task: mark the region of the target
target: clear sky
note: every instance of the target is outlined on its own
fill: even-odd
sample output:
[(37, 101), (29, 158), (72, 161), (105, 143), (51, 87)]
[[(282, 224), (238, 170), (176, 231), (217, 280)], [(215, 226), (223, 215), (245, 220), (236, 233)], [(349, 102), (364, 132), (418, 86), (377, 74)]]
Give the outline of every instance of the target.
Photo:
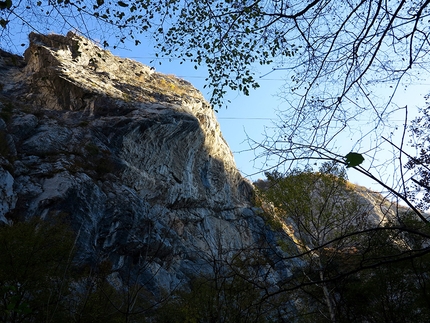
[[(251, 149), (250, 145), (252, 140), (256, 143), (262, 142), (266, 135), (272, 135), (275, 128), (275, 123), (280, 121), (278, 111), (282, 109), (285, 102), (276, 95), (282, 91), (282, 86), (286, 84), (284, 80), (286, 76), (283, 71), (275, 71), (267, 75), (271, 71), (271, 67), (256, 67), (256, 76), (266, 75), (260, 79), (260, 88), (256, 90), (251, 90), (249, 97), (237, 92), (229, 92), (226, 99), (230, 101), (227, 108), (218, 109), (217, 116), (224, 136), (234, 154), (237, 166), (244, 176), (252, 180), (265, 177), (263, 172), (272, 165), (263, 158), (255, 160), (257, 152)], [(179, 64), (179, 60), (157, 59), (150, 40), (142, 37), (140, 45), (136, 47), (131, 43), (125, 45), (126, 49), (111, 50), (114, 54), (130, 58), (155, 67), (158, 72), (175, 75), (189, 81), (208, 98), (208, 90), (204, 88), (207, 72), (203, 66), (197, 70), (193, 69), (193, 64)], [(400, 106), (409, 105), (409, 120), (413, 119), (417, 112), (419, 107), (425, 107), (424, 95), (430, 93), (430, 82), (425, 82), (425, 76), (421, 76), (421, 80), (414, 82), (414, 86), (409, 86), (407, 90), (400, 88), (393, 102)], [(339, 139), (338, 145), (340, 153), (345, 155), (354, 148), (359, 152), (366, 151), (372, 144), (367, 147), (354, 147), (354, 137), (358, 133)], [(351, 169), (348, 173), (349, 178), (352, 182), (377, 189), (372, 181)], [(17, 30), (14, 34), (14, 42), (17, 46), (15, 52), (23, 51), (24, 47), (19, 46), (19, 44), (27, 44), (27, 30)], [(364, 114), (360, 124), (359, 132), (367, 132), (369, 123)], [(386, 97), (390, 94), (386, 90), (389, 85), (383, 85), (378, 90), (381, 97)], [(402, 126), (403, 114), (391, 120), (399, 123), (400, 130)], [(387, 164), (387, 177), (396, 170)], [(384, 163), (383, 151), (379, 156), (380, 162)], [(393, 137), (398, 143), (400, 131)], [(362, 166), (367, 167), (369, 161), (365, 160)], [(46, 32), (50, 30), (48, 26), (42, 31)], [(9, 44), (1, 44), (3, 48)], [(389, 158), (389, 153), (387, 149), (387, 158)]]
[[(230, 91), (226, 97), (227, 107), (219, 108), (216, 113), (223, 135), (234, 154), (237, 166), (244, 176), (252, 180), (265, 177), (263, 172), (266, 169), (262, 160), (255, 160), (255, 151), (250, 148), (249, 138), (259, 142), (263, 139), (267, 127), (273, 127), (273, 122), (277, 120), (276, 108), (283, 102), (275, 95), (284, 83), (283, 77), (275, 72), (261, 79), (260, 88), (251, 91), (250, 96), (246, 96), (239, 92)], [(194, 70), (194, 64), (188, 63), (180, 64), (179, 60), (157, 59), (151, 45), (142, 41), (142, 44), (136, 47), (132, 45), (126, 49), (111, 50), (116, 55), (133, 59), (147, 65), (154, 66), (157, 72), (168, 74), (173, 74), (190, 82), (209, 100), (209, 90), (204, 87), (207, 74), (204, 66)], [(259, 74), (263, 75), (272, 69), (267, 67)]]
[[(278, 115), (285, 102), (277, 94), (282, 91), (282, 86), (286, 84), (284, 72), (280, 69), (258, 79), (261, 87), (251, 91), (249, 97), (237, 92), (230, 91), (225, 99), (231, 101), (226, 108), (218, 109), (217, 117), (220, 124), (223, 135), (234, 154), (237, 166), (243, 175), (254, 181), (260, 178), (265, 178), (264, 173), (272, 164), (266, 162), (264, 158), (254, 159), (258, 153), (250, 147), (251, 139), (258, 143), (262, 141), (266, 135), (271, 135), (280, 119)], [(205, 68), (201, 67), (196, 71), (193, 64), (179, 64), (178, 60), (161, 59), (157, 61), (151, 45), (142, 41), (142, 45), (136, 47), (132, 46), (125, 50), (112, 50), (115, 54), (134, 59), (148, 65), (154, 66), (158, 72), (175, 75), (189, 81), (208, 98), (208, 89), (203, 88), (207, 76)], [(400, 107), (408, 104), (409, 112), (408, 120), (412, 119), (417, 115), (418, 107), (425, 107), (424, 95), (430, 93), (430, 83), (421, 80), (406, 89), (400, 88), (392, 101)], [(350, 168), (348, 175), (351, 182), (378, 190), (380, 189), (373, 181)], [(346, 155), (353, 147), (353, 138), (345, 138), (339, 142), (340, 152)], [(399, 130), (392, 138), (398, 143), (402, 129), (403, 113), (391, 120), (399, 123)], [(264, 75), (271, 71), (271, 67), (260, 67), (256, 72), (257, 76)], [(388, 96), (389, 91), (385, 92), (385, 88), (381, 86), (379, 90), (381, 97)], [(386, 171), (389, 178), (394, 171), (389, 164)], [(361, 131), (366, 131), (367, 123), (364, 116)], [(379, 157), (382, 163), (384, 157), (390, 158), (388, 150), (385, 157), (383, 152)], [(364, 168), (368, 160), (363, 163)]]

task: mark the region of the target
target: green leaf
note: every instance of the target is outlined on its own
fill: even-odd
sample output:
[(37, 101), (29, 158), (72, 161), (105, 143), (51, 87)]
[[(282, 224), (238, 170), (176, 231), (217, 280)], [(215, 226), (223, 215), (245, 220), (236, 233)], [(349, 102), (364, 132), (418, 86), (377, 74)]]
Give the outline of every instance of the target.
[(122, 1), (118, 1), (117, 4), (122, 7), (128, 7), (128, 4), (127, 4)]
[(6, 27), (9, 22), (9, 20), (1, 19), (0, 20), (0, 26), (4, 28), (6, 28)]
[(97, 0), (97, 5), (100, 6), (104, 4), (104, 0)]
[(349, 152), (345, 157), (347, 165), (346, 168), (353, 167), (360, 165), (364, 160), (364, 156), (363, 158), (362, 154), (354, 152)]
[(6, 0), (4, 1), (0, 1), (0, 10), (6, 9), (10, 9), (12, 6), (12, 0)]

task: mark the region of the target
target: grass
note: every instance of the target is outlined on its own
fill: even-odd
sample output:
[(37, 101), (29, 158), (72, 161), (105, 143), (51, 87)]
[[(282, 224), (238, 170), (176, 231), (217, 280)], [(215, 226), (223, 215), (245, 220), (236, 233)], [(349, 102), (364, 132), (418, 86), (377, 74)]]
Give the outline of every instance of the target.
[(163, 76), (158, 74), (153, 80), (152, 86), (154, 90), (162, 94), (167, 95), (176, 95), (181, 97), (187, 95), (189, 95), (192, 90), (190, 87), (183, 84), (180, 84), (180, 80), (172, 75)]

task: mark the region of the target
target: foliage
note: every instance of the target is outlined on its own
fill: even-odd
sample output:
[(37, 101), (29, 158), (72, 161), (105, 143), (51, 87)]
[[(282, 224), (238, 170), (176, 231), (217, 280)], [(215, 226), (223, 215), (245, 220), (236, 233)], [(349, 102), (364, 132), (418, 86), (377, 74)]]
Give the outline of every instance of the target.
[(285, 221), (291, 220), (295, 225), (295, 230), (302, 242), (310, 248), (316, 247), (363, 225), (365, 220), (363, 216), (366, 212), (348, 188), (344, 170), (336, 165), (328, 163), (321, 168), (322, 172), (315, 173), (309, 170), (305, 171), (294, 170), (284, 176), (278, 173), (267, 173), (268, 180), (271, 185), (263, 195), (283, 213)]
[(175, 95), (180, 97), (184, 97), (190, 94), (190, 90), (191, 88), (184, 83), (182, 84), (175, 76), (171, 75), (166, 76), (159, 74), (155, 75), (157, 76), (152, 76), (149, 86), (152, 90), (154, 92), (158, 94), (169, 96)]
[(126, 303), (121, 294), (112, 286), (107, 282), (107, 277), (111, 272), (111, 267), (105, 263), (101, 263), (96, 266), (96, 270), (85, 272), (75, 284), (73, 292), (73, 301), (70, 312), (70, 318), (77, 322), (104, 322), (109, 323), (130, 322), (129, 313), (125, 312), (123, 307)]
[(10, 9), (12, 6), (12, 0), (6, 0), (4, 1), (0, 1), (0, 10), (6, 9)]
[(158, 322), (196, 322), (232, 322), (244, 323), (247, 322), (268, 322), (270, 317), (276, 317), (277, 313), (276, 308), (281, 305), (275, 303), (273, 299), (269, 302), (264, 302), (262, 292), (254, 283), (247, 280), (231, 271), (229, 275), (220, 279), (216, 279), (212, 276), (204, 276), (196, 277), (192, 282), (190, 287), (178, 291), (170, 296), (169, 301), (162, 306), (157, 312), (156, 318)]
[(13, 114), (13, 105), (10, 103), (12, 102), (8, 102), (4, 104), (1, 104), (0, 102), (0, 105), (2, 108), (0, 112), (0, 118), (2, 118), (6, 123), (9, 122)]
[(73, 264), (75, 236), (65, 223), (67, 218), (45, 220), (32, 219), (27, 222), (18, 222), (12, 225), (0, 227), (0, 322), (64, 322), (143, 322), (144, 318), (143, 314), (149, 307), (148, 302), (156, 303), (155, 299), (147, 294), (141, 286), (127, 286), (127, 290), (117, 290), (108, 281), (108, 276), (113, 273), (109, 262), (101, 262), (96, 265), (84, 267)]
[[(360, 262), (365, 262), (380, 259), (390, 259), (399, 261), (391, 261), (382, 266), (377, 266), (369, 270), (362, 271), (349, 277), (342, 284), (336, 283), (332, 285), (338, 295), (337, 301), (339, 322), (427, 322), (430, 316), (429, 290), (428, 285), (430, 283), (428, 274), (430, 270), (429, 264), (430, 256), (428, 252), (420, 256), (400, 259), (413, 248), (418, 249), (424, 248), (428, 242), (422, 241), (418, 247), (415, 234), (393, 235), (393, 231), (387, 230), (373, 233), (372, 237), (369, 241), (369, 246), (365, 249), (357, 250)], [(410, 227), (421, 228), (423, 224), (406, 214), (402, 221)], [(412, 240), (416, 242), (411, 244)]]
[(2, 130), (0, 130), (0, 156), (7, 157), (5, 158), (10, 158), (10, 151), (7, 134)]
[(97, 146), (94, 142), (89, 142), (83, 146), (82, 154), (75, 160), (74, 164), (69, 165), (69, 171), (74, 172), (80, 172), (84, 171), (90, 176), (94, 178), (102, 178), (108, 174), (114, 172), (118, 166), (113, 158), (111, 152), (107, 149), (103, 149)]
[(347, 168), (352, 167), (353, 167), (360, 165), (364, 160), (364, 156), (363, 158), (362, 154), (351, 152), (345, 156), (346, 160)]
[(299, 258), (304, 263), (296, 267), (293, 278), (283, 286), (284, 292), (292, 292), (300, 300), (296, 305), (299, 312), (297, 318), (301, 322), (426, 322), (430, 314), (428, 299), (429, 270), (428, 261), (430, 255), (428, 245), (430, 234), (428, 224), (416, 219), (411, 212), (388, 216), (384, 226), (368, 221), (366, 217), (372, 211), (360, 202), (358, 195), (349, 189), (343, 176), (344, 171), (335, 164), (327, 163), (320, 169), (324, 172), (315, 173), (309, 170), (301, 171), (295, 170), (284, 176), (278, 173), (268, 174), (268, 183), (263, 192), (264, 196), (276, 206), (278, 217), (283, 217), (285, 222), (290, 224), (293, 239), (299, 248), (295, 255), (290, 247), (291, 257)]
[(70, 280), (69, 268), (73, 255), (73, 234), (62, 224), (52, 224), (47, 222), (34, 219), (26, 223), (17, 223), (11, 226), (4, 226), (0, 228), (0, 289), (1, 293), (0, 306), (0, 322), (20, 322), (60, 320), (65, 316), (63, 300), (69, 295)]
[[(368, 210), (348, 188), (344, 169), (333, 163), (327, 163), (322, 166), (321, 172), (316, 173), (309, 170), (301, 171), (295, 170), (284, 176), (278, 173), (266, 174), (270, 186), (263, 194), (277, 208), (281, 218), (291, 226), (292, 239), (298, 247), (298, 257), (307, 264), (298, 270), (296, 274), (297, 284), (305, 283), (302, 289), (300, 307), (307, 312), (316, 311), (327, 314), (331, 321), (335, 321), (335, 298), (325, 280), (332, 278), (332, 267), (339, 254), (345, 255), (355, 248), (359, 243), (355, 237), (346, 237), (349, 233), (362, 229), (367, 223), (366, 215)], [(307, 283), (312, 285), (306, 288)], [(306, 300), (310, 301), (309, 305)]]

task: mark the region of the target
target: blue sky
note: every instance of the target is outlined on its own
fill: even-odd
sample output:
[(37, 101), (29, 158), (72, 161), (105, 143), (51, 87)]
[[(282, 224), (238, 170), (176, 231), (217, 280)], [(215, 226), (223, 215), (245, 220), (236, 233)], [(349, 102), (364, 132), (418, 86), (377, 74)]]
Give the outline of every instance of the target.
[[(230, 91), (225, 99), (230, 101), (227, 108), (218, 109), (217, 117), (224, 136), (235, 156), (237, 166), (244, 176), (252, 180), (264, 177), (263, 171), (271, 166), (270, 162), (266, 164), (264, 158), (255, 160), (256, 152), (250, 148), (249, 138), (257, 143), (262, 141), (266, 135), (272, 135), (275, 124), (281, 120), (278, 116), (278, 111), (283, 109), (285, 102), (276, 95), (282, 92), (282, 88), (285, 84), (286, 75), (282, 70), (266, 74), (271, 71), (271, 67), (260, 67), (255, 67), (256, 76), (265, 75), (260, 81), (260, 89), (251, 90), (248, 97), (238, 92)], [(189, 81), (208, 98), (208, 90), (203, 88), (208, 74), (203, 66), (197, 70), (193, 69), (193, 64), (179, 64), (179, 60), (159, 59), (151, 63), (156, 57), (149, 38), (141, 38), (141, 45), (136, 47), (131, 43), (124, 45), (128, 49), (112, 50), (113, 54), (137, 60), (147, 65), (155, 66), (157, 71), (168, 74), (173, 74)], [(393, 101), (399, 106), (409, 105), (409, 121), (415, 117), (419, 107), (425, 107), (424, 95), (430, 93), (430, 83), (426, 82), (424, 75), (420, 80), (414, 81), (413, 86), (409, 86), (406, 91), (401, 87)], [(354, 139), (357, 133), (338, 139), (339, 152), (345, 155), (354, 148), (359, 152), (365, 151), (373, 145), (369, 142), (368, 147), (362, 146), (355, 148)], [(348, 173), (348, 177), (352, 182), (372, 188), (378, 189), (372, 181), (351, 169)], [(13, 32), (13, 41), (17, 46), (15, 52), (21, 51), (26, 48), (18, 44), (27, 43), (28, 28)], [(359, 132), (365, 132), (371, 130), (367, 127), (371, 122), (364, 116), (359, 122)], [(387, 97), (389, 92), (388, 84), (379, 86), (378, 92), (381, 97)], [(402, 128), (403, 115), (399, 115), (392, 118), (393, 124), (399, 123), (399, 128)], [(387, 163), (385, 173), (387, 181), (395, 170)], [(386, 163), (384, 159), (384, 150), (378, 154), (378, 161), (382, 164)], [(392, 138), (398, 142), (400, 130)], [(45, 26), (42, 31), (49, 32), (51, 26)], [(366, 159), (363, 164), (364, 168), (370, 162)], [(386, 155), (389, 159), (389, 144)], [(2, 48), (8, 45), (2, 44)], [(0, 39), (3, 43), (4, 39)]]
[[(255, 151), (250, 148), (249, 138), (259, 142), (264, 138), (264, 133), (274, 126), (273, 122), (278, 120), (276, 110), (283, 102), (276, 95), (284, 83), (283, 77), (275, 72), (263, 78), (259, 78), (260, 88), (251, 91), (250, 95), (246, 96), (239, 92), (230, 91), (226, 97), (227, 107), (218, 108), (216, 113), (223, 135), (234, 154), (237, 166), (244, 176), (252, 180), (264, 177), (265, 164), (263, 160), (255, 160)], [(141, 45), (127, 50), (112, 50), (114, 54), (136, 60), (144, 64), (154, 66), (157, 72), (168, 74), (173, 74), (190, 82), (201, 91), (207, 100), (209, 100), (209, 90), (204, 88), (207, 75), (204, 65), (195, 71), (193, 64), (179, 64), (178, 60), (161, 59), (151, 63), (156, 57), (150, 46)], [(266, 74), (272, 68), (265, 67), (257, 76)]]
[[(261, 87), (250, 91), (250, 95), (246, 96), (236, 91), (230, 91), (226, 97), (229, 102), (227, 108), (218, 109), (217, 117), (224, 137), (228, 143), (234, 155), (237, 166), (243, 175), (253, 181), (264, 177), (264, 171), (274, 165), (262, 158), (255, 159), (257, 152), (250, 148), (250, 139), (258, 143), (264, 140), (266, 135), (273, 135), (276, 123), (280, 121), (279, 113), (285, 103), (277, 94), (282, 93), (282, 87), (286, 84), (285, 75), (282, 70), (266, 74), (271, 71), (271, 67), (256, 67), (255, 72)], [(158, 72), (175, 75), (191, 82), (208, 99), (209, 90), (204, 88), (207, 73), (204, 66), (196, 70), (191, 63), (180, 64), (179, 60), (163, 58), (157, 59), (149, 40), (142, 39), (142, 44), (138, 46), (130, 44), (122, 49), (110, 49), (114, 54), (123, 57), (127, 57), (147, 65), (154, 66)], [(418, 107), (425, 107), (424, 95), (430, 93), (430, 82), (419, 81), (405, 90), (401, 87), (393, 101), (399, 106), (409, 105), (409, 121), (417, 115)], [(358, 173), (351, 168), (347, 173), (351, 182), (378, 190), (374, 182)], [(341, 153), (346, 154), (351, 150), (353, 138), (344, 138), (344, 141), (339, 142)], [(27, 43), (27, 37), (22, 34), (16, 34), (16, 43)], [(392, 120), (401, 126), (403, 115), (400, 115)], [(379, 89), (381, 96), (389, 95), (384, 93), (384, 86)], [(362, 120), (363, 132), (366, 128), (366, 120)], [(387, 169), (388, 177), (393, 170)], [(18, 47), (17, 50), (21, 50), (27, 47)], [(366, 160), (363, 165), (366, 166)]]
[[(265, 76), (264, 75), (271, 71), (271, 67), (261, 67), (256, 70), (257, 77), (263, 74), (264, 78), (259, 78), (260, 88), (251, 91), (249, 97), (237, 92), (230, 91), (225, 99), (231, 101), (226, 108), (218, 109), (217, 117), (220, 124), (223, 135), (234, 154), (237, 166), (243, 175), (254, 181), (260, 178), (265, 178), (264, 171), (272, 165), (269, 161), (266, 165), (264, 158), (255, 159), (257, 152), (251, 149), (249, 138), (257, 142), (261, 142), (266, 134), (271, 135), (280, 119), (278, 115), (285, 103), (277, 94), (282, 93), (282, 87), (286, 84), (283, 70), (275, 71)], [(150, 62), (156, 58), (152, 48), (142, 41), (142, 45), (135, 47), (131, 46), (126, 50), (113, 50), (114, 54), (134, 59), (148, 65), (155, 66), (157, 71), (168, 74), (173, 74), (189, 81), (209, 99), (208, 90), (203, 88), (207, 74), (204, 66), (197, 70), (193, 69), (194, 64), (179, 64), (178, 60), (159, 59), (158, 61)], [(411, 120), (417, 115), (418, 107), (425, 107), (424, 95), (430, 93), (430, 82), (418, 81), (406, 89), (400, 88), (392, 101), (399, 106), (408, 105), (409, 111), (408, 119)], [(377, 190), (381, 189), (373, 181), (350, 168), (348, 175), (351, 182)], [(344, 137), (339, 143), (341, 153), (346, 154), (351, 150), (353, 139)], [(403, 113), (393, 117), (391, 121), (399, 123), (399, 131), (392, 137), (398, 144), (403, 117)], [(386, 165), (386, 177), (389, 182), (395, 171), (391, 165)], [(377, 90), (383, 98), (388, 96), (390, 92), (384, 90), (390, 86), (384, 85)], [(366, 127), (369, 123), (364, 114), (360, 131), (367, 131)], [(380, 163), (384, 163), (384, 151), (379, 155)], [(388, 144), (386, 156), (390, 154)], [(361, 145), (361, 149), (366, 150), (366, 147)], [(362, 165), (366, 167), (367, 160)], [(369, 148), (373, 144), (368, 142)]]

